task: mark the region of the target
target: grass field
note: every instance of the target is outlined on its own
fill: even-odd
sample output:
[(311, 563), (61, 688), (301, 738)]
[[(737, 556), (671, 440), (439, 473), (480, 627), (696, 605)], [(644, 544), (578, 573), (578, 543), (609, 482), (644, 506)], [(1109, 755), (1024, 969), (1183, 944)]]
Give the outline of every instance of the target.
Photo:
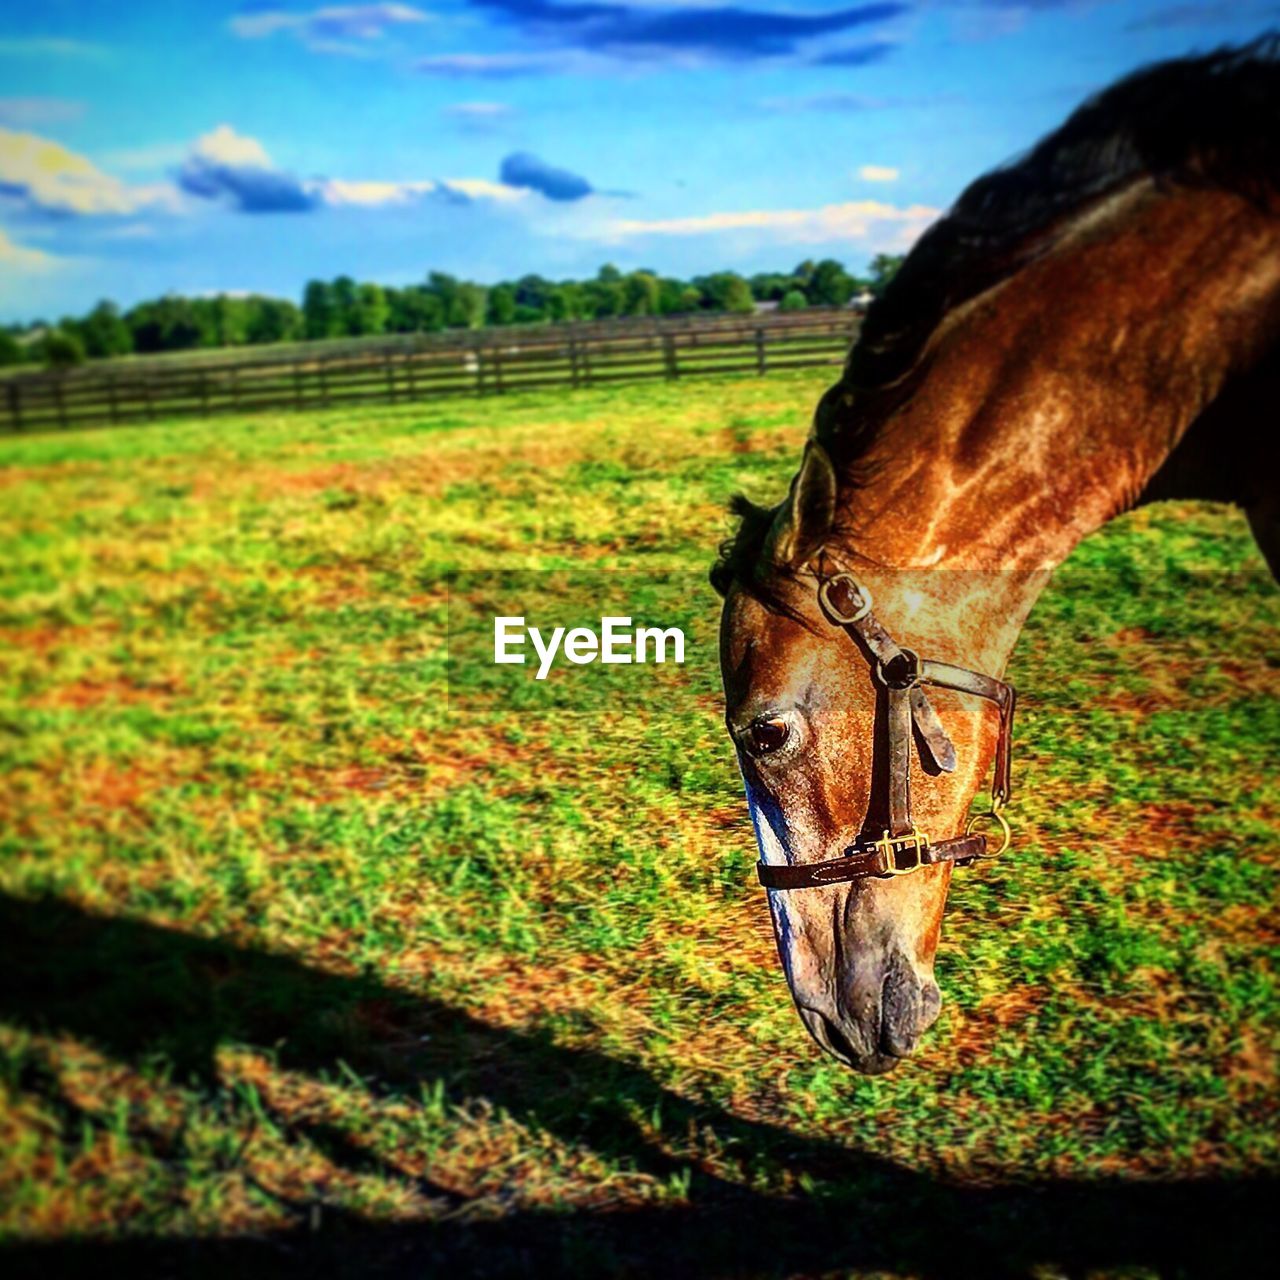
[[(147, 1274), (312, 1271), (318, 1274), (1213, 1275), (1199, 1232), (1212, 1223), (1214, 1258), (1244, 1258), (1272, 1217), (1278, 1165), (1275, 869), (1280, 841), (1280, 599), (1237, 513), (1193, 504), (1148, 508), (1082, 545), (1036, 610), (1010, 668), (1025, 697), (1017, 737), (1016, 848), (1002, 863), (956, 876), (938, 969), (947, 1004), (918, 1059), (888, 1077), (861, 1078), (817, 1054), (791, 1008), (751, 872), (754, 846), (718, 704), (708, 566), (733, 491), (772, 501), (785, 490), (824, 373), (142, 428), (0, 441), (0, 840), (0, 1232), (14, 1273), (99, 1270), (113, 1260)], [(446, 568), (501, 596), (500, 570), (641, 571), (696, 637), (689, 663), (611, 686), (495, 683), (494, 669), (455, 660), (446, 694)]]

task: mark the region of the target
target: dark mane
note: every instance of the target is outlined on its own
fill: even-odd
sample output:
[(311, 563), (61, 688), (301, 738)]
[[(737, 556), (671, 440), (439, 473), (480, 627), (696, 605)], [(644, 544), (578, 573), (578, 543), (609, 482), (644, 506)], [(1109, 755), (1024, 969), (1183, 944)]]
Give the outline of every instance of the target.
[[(816, 437), (829, 448), (844, 479), (857, 478), (889, 409), (905, 393), (933, 334), (950, 311), (990, 289), (1054, 248), (1078, 212), (1136, 181), (1149, 177), (1164, 185), (1196, 185), (1230, 190), (1271, 208), (1280, 182), (1280, 33), (1271, 32), (1240, 48), (1163, 62), (1131, 74), (1086, 101), (1065, 122), (1022, 157), (975, 180), (949, 211), (920, 238), (881, 297), (871, 307), (839, 381), (823, 395), (814, 417)], [(722, 592), (732, 580), (749, 583), (775, 512), (737, 498), (732, 510), (742, 518), (737, 534), (723, 545), (711, 581)]]
[(719, 594), (724, 595), (735, 580), (745, 583), (752, 583), (755, 568), (776, 514), (776, 508), (764, 508), (739, 494), (732, 498), (729, 505), (730, 513), (740, 519), (735, 535), (720, 544), (718, 557), (710, 573), (711, 584)]
[(1280, 182), (1280, 33), (1268, 33), (1244, 47), (1160, 63), (1133, 73), (1091, 98), (1024, 156), (977, 179), (961, 195), (949, 213), (923, 234), (880, 299), (873, 303), (840, 381), (846, 390), (865, 391), (890, 387), (913, 369), (934, 330), (949, 311), (989, 289), (1053, 248), (1074, 212), (1144, 177), (1169, 185), (1198, 185), (1236, 191), (1260, 203), (1269, 200)]

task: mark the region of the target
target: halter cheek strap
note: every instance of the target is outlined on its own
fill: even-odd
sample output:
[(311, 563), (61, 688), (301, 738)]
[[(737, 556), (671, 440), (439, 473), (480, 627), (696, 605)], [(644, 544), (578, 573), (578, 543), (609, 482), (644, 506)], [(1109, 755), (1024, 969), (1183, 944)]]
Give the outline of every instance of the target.
[[(1011, 796), (1011, 740), (1016, 691), (1009, 683), (947, 663), (920, 659), (912, 650), (900, 647), (873, 614), (871, 593), (852, 574), (843, 570), (830, 575), (819, 574), (818, 598), (825, 615), (865, 649), (875, 662), (875, 676), (886, 690), (888, 757), (887, 827), (879, 840), (858, 842), (835, 859), (806, 864), (781, 865), (757, 864), (758, 881), (768, 889), (789, 890), (903, 874), (946, 861), (966, 866), (982, 856), (996, 856), (1008, 847), (1011, 831), (1001, 811)], [(954, 747), (924, 690), (928, 685), (978, 696), (995, 704), (1000, 714), (990, 812), (972, 818), (964, 834), (934, 842), (913, 823), (910, 793), (910, 767), (913, 736), (918, 735), (921, 751), (943, 772), (953, 772), (957, 763)], [(983, 820), (997, 824), (1003, 835), (1001, 846), (988, 855), (986, 837), (972, 829)]]

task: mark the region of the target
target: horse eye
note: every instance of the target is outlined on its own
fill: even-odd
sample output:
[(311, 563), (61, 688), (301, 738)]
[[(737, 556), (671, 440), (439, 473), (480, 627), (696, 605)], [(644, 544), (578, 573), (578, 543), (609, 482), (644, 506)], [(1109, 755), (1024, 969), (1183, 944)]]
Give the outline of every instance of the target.
[(748, 746), (752, 755), (759, 756), (770, 754), (783, 746), (790, 736), (790, 728), (786, 721), (778, 717), (756, 719), (749, 727), (747, 733)]

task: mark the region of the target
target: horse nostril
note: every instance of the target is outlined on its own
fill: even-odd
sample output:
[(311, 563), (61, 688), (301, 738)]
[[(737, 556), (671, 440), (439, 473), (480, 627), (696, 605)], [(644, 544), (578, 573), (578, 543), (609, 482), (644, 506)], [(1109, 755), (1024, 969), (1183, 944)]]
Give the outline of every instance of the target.
[(924, 986), (921, 997), (921, 1009), (920, 1028), (922, 1032), (932, 1026), (939, 1016), (942, 1004), (942, 997), (938, 985), (931, 981)]
[(837, 1025), (829, 1020), (823, 1019), (826, 1024), (826, 1035), (830, 1050), (838, 1057), (847, 1063), (852, 1063), (859, 1056), (850, 1042)]
[(940, 1006), (940, 993), (932, 981), (923, 983), (904, 959), (895, 956), (886, 973), (881, 992), (882, 1010), (880, 1047), (883, 1052), (904, 1058), (912, 1053), (921, 1034), (932, 1023)]

